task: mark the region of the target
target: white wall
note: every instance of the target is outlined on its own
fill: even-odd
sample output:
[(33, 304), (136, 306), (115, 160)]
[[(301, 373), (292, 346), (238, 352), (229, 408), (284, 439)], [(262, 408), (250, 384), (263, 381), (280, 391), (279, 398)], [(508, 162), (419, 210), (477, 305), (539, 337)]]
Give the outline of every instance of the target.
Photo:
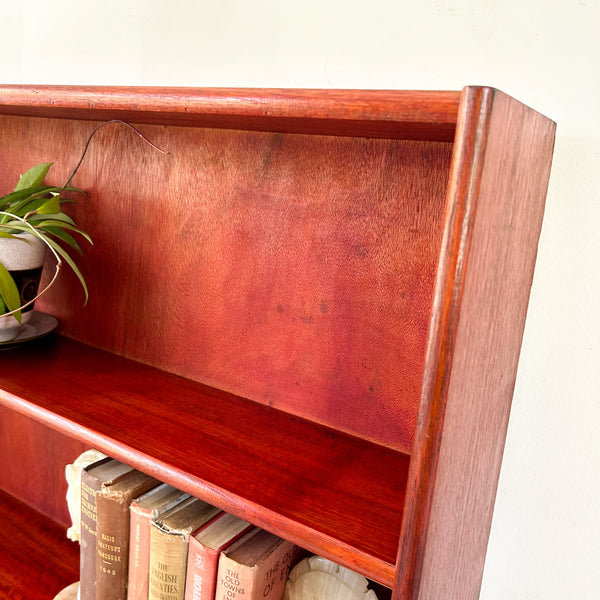
[(600, 81), (599, 0), (415, 0), (298, 0), (292, 3), (285, 0), (104, 0), (95, 3), (78, 0), (0, 0), (3, 45), (0, 55), (0, 80), (6, 83), (71, 83), (149, 85), (396, 88), (401, 89), (458, 89), (467, 84), (492, 84), (558, 121), (557, 146), (496, 508), (481, 597), (485, 600), (600, 599), (600, 393), (596, 380), (600, 363), (599, 271), (600, 247)]

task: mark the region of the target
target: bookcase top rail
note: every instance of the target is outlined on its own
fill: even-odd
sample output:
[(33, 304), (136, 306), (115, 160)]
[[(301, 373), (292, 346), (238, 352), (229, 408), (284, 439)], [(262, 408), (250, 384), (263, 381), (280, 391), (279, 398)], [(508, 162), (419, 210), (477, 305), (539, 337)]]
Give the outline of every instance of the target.
[(105, 120), (117, 118), (139, 123), (314, 134), (447, 141), (453, 141), (461, 94), (457, 91), (330, 90), (304, 89), (206, 88), (0, 85), (0, 114), (90, 120)]

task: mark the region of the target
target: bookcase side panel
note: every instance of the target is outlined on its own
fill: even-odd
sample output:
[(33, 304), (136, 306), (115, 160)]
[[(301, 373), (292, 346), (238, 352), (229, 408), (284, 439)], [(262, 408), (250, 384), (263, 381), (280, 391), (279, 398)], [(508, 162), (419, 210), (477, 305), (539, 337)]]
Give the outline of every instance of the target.
[[(159, 154), (129, 131), (113, 126), (99, 131), (73, 183), (89, 193), (72, 208), (79, 224), (93, 236), (94, 248), (86, 248), (81, 262), (90, 290), (90, 302), (84, 309), (78, 282), (67, 271), (38, 306), (59, 317), (64, 335), (406, 452), (411, 449), (419, 397), (434, 280), (442, 231), (441, 218), (452, 147), (449, 143), (319, 136), (175, 127), (143, 126), (144, 133), (170, 155)], [(10, 151), (1, 160), (0, 181), (9, 188), (8, 176), (38, 162), (54, 161), (51, 184), (67, 178), (94, 123), (4, 116), (0, 121)]]
[(431, 600), (442, 597), (454, 600), (476, 599), (479, 595), (487, 544), (535, 262), (553, 151), (555, 124), (541, 115), (499, 92), (488, 90), (489, 109), (480, 176), (467, 256), (460, 311), (448, 384), (441, 439), (420, 581), (413, 590), (412, 598)]
[(443, 420), (461, 304), (466, 262), (471, 239), (472, 224), (483, 164), (489, 117), (490, 91), (477, 88), (465, 91), (459, 115), (444, 217), (444, 235), (439, 260), (424, 374), (422, 396), (408, 479), (405, 509), (397, 565), (397, 581), (395, 597), (402, 600), (415, 597), (418, 592), (425, 549), (443, 425)]

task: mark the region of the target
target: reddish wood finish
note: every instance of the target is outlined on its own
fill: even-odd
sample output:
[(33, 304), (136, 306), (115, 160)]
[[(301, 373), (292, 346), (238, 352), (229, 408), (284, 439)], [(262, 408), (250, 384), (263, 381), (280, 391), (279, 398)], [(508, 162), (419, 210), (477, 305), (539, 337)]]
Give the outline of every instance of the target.
[[(75, 212), (97, 243), (83, 260), (93, 296), (87, 309), (79, 309), (76, 282), (65, 276), (40, 305), (61, 317), (65, 335), (186, 377), (182, 378), (67, 339), (6, 354), (0, 364), (0, 402), (9, 410), (5, 427), (50, 428), (57, 449), (36, 470), (58, 463), (60, 453), (83, 441), (390, 586), (396, 600), (473, 600), (478, 596), (551, 159), (554, 123), (490, 88), (466, 88), (463, 93), (289, 90), (198, 90), (4, 86), (0, 98), (0, 182), (38, 161), (56, 160), (56, 183), (66, 178), (93, 123), (82, 121), (121, 117), (142, 124), (145, 133), (172, 155), (160, 156), (127, 132), (103, 128), (75, 182), (91, 194)], [(5, 484), (35, 505), (41, 502), (39, 485), (30, 491), (10, 472)], [(24, 450), (5, 444), (6, 463)]]
[(397, 599), (478, 598), (501, 461), (544, 208), (554, 141), (555, 123), (499, 92), (485, 88), (465, 89), (448, 192), (447, 224), (440, 264), (419, 421), (408, 484), (406, 512), (399, 553)]
[(79, 544), (67, 540), (65, 528), (57, 524), (30, 507), (0, 490), (0, 509), (2, 516), (2, 534), (0, 538), (0, 597), (4, 599), (17, 600), (49, 600), (66, 587), (79, 579)]
[(163, 125), (180, 125), (277, 132), (448, 141), (453, 140), (460, 97), (460, 92), (363, 90), (255, 89), (221, 88), (217, 89), (137, 87), (51, 86), (7, 85), (0, 87), (0, 114), (31, 115), (38, 117), (96, 120), (119, 118), (136, 123), (151, 123)]
[[(66, 501), (67, 484), (64, 467), (75, 460), (82, 452), (91, 447), (80, 441), (65, 437), (35, 420), (0, 405), (0, 457), (2, 457), (2, 467), (0, 471), (0, 488), (31, 505), (57, 522), (68, 527), (71, 523)], [(2, 352), (0, 359), (0, 364), (8, 354)]]
[(392, 583), (409, 456), (311, 423), (288, 414), (60, 337), (55, 342), (5, 353), (0, 364), (0, 403), (80, 440), (165, 481), (326, 556), (336, 557), (388, 586)]
[[(88, 278), (91, 298), (84, 310), (80, 285), (67, 271), (39, 306), (62, 320), (64, 335), (407, 452), (411, 448), (419, 399), (438, 252), (443, 232), (443, 204), (451, 153), (450, 144), (196, 129), (145, 127), (145, 133), (172, 154), (166, 157), (145, 145), (131, 131), (118, 127), (101, 130), (73, 183), (90, 192), (72, 211), (95, 242), (80, 262)], [(55, 161), (54, 182), (66, 179), (93, 124), (86, 122), (0, 117), (0, 128), (7, 143), (0, 147), (0, 181), (36, 162)]]

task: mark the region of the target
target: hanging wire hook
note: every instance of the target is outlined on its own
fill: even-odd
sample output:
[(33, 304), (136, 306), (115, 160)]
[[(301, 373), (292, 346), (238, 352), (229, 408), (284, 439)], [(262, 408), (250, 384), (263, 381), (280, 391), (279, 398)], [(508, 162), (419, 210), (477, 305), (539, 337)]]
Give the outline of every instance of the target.
[(93, 137), (98, 130), (110, 124), (118, 123), (127, 126), (152, 147), (163, 154), (169, 154), (169, 151), (166, 151), (157, 146), (134, 126), (128, 122), (118, 119), (114, 119), (102, 123), (96, 127), (94, 129), (89, 135), (82, 154), (79, 161), (65, 183), (62, 187), (63, 189), (68, 186), (80, 167), (84, 159)]

